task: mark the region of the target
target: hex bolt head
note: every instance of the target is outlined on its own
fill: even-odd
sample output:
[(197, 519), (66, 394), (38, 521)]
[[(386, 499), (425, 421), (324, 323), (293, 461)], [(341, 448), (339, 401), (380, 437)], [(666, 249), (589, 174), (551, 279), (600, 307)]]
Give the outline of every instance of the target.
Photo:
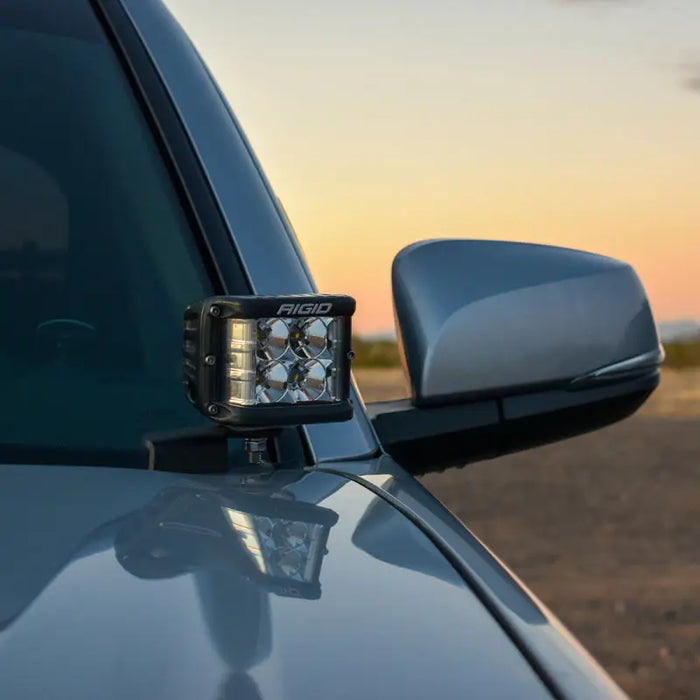
[(205, 356), (204, 361), (205, 365), (210, 366), (214, 366), (216, 362), (216, 357), (213, 355), (209, 355)]
[(347, 358), (351, 361), (355, 359), (356, 355), (355, 351), (353, 350), (349, 350), (347, 354)]
[(209, 310), (209, 314), (214, 317), (219, 317), (221, 314), (221, 309), (219, 306), (213, 305)]
[(248, 455), (249, 463), (253, 465), (262, 465), (264, 462), (264, 453), (267, 448), (267, 439), (263, 438), (246, 438), (244, 441), (244, 448)]
[(219, 412), (219, 407), (213, 404), (210, 404), (207, 409), (208, 413), (211, 415), (217, 415)]

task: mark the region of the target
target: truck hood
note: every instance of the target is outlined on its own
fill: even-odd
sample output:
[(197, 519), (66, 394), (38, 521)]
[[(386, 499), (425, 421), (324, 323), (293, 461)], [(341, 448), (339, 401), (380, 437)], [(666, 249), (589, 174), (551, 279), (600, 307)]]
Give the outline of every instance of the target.
[(0, 551), (4, 555), (0, 589), (0, 697), (143, 698), (221, 698), (514, 697), (548, 697), (545, 688), (513, 644), (445, 558), (416, 526), (379, 496), (340, 475), (310, 471), (280, 471), (268, 476), (195, 476), (133, 470), (77, 467), (0, 466)]

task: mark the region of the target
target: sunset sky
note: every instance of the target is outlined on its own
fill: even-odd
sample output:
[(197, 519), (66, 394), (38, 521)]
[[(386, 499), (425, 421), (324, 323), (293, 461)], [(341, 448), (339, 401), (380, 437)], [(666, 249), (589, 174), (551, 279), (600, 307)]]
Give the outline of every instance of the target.
[(700, 316), (700, 2), (696, 0), (296, 0), (166, 0), (205, 57), (231, 103), (293, 223), (321, 292), (351, 293), (359, 302), (354, 326), (363, 334), (379, 333), (393, 327), (389, 270), (395, 252), (417, 239), (441, 237), (490, 238), (539, 242), (575, 247), (618, 257), (633, 264), (646, 286), (658, 321)]

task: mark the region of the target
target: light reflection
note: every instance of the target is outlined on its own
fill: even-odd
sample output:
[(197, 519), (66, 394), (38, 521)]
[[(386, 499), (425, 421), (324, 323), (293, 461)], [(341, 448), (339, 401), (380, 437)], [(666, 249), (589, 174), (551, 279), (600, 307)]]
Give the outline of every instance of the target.
[(258, 493), (247, 493), (241, 489), (219, 490), (172, 488), (166, 490), (122, 527), (116, 540), (117, 558), (127, 571), (141, 578), (166, 578), (192, 572), (228, 569), (231, 574), (255, 581), (262, 588), (278, 595), (313, 599), (321, 596), (320, 573), (330, 530), (337, 520), (337, 514), (329, 509), (313, 504), (295, 501), (283, 491), (277, 491), (275, 499)]

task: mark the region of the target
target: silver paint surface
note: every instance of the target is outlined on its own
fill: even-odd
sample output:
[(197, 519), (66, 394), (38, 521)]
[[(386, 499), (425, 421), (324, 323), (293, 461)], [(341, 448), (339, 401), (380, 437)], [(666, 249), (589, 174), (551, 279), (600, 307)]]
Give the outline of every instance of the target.
[[(0, 541), (7, 568), (0, 581), (0, 696), (10, 698), (51, 697), (92, 698), (302, 698), (549, 697), (545, 688), (513, 644), (445, 558), (415, 525), (382, 499), (342, 477), (316, 472), (286, 473), (278, 484), (246, 483), (233, 476), (190, 477), (143, 471), (99, 468), (0, 466)], [(237, 542), (225, 528), (179, 528), (146, 567), (129, 565), (123, 551), (139, 552), (139, 537), (148, 538), (166, 520), (221, 522), (219, 504), (238, 506), (252, 496), (273, 517), (284, 508), (318, 506), (338, 514), (330, 531), (320, 573), (320, 598), (306, 599), (281, 595), (262, 581), (243, 575)], [(172, 494), (189, 506), (174, 509), (169, 505)]]
[[(588, 700), (592, 698), (613, 698), (622, 699), (627, 697), (603, 669), (544, 605), (497, 557), (414, 478), (406, 473), (390, 457), (382, 457), (376, 460), (347, 463), (337, 466), (396, 500), (407, 511), (438, 535), (444, 544), (464, 569), (464, 574), (471, 585), (511, 630), (518, 639), (536, 658), (539, 665), (556, 685), (561, 696), (577, 700)], [(395, 534), (392, 524), (376, 515), (372, 535), (374, 540), (388, 542)], [(413, 566), (399, 551), (383, 546), (381, 555), (398, 566)], [(358, 544), (364, 544), (358, 535)]]
[(513, 387), (526, 387), (573, 379), (660, 348), (655, 324), (644, 289), (631, 266), (610, 258), (557, 247), (498, 241), (464, 240), (436, 240), (413, 244), (397, 254), (392, 271), (394, 297), (409, 371), (417, 400), (435, 400), (474, 393), (504, 392)]

